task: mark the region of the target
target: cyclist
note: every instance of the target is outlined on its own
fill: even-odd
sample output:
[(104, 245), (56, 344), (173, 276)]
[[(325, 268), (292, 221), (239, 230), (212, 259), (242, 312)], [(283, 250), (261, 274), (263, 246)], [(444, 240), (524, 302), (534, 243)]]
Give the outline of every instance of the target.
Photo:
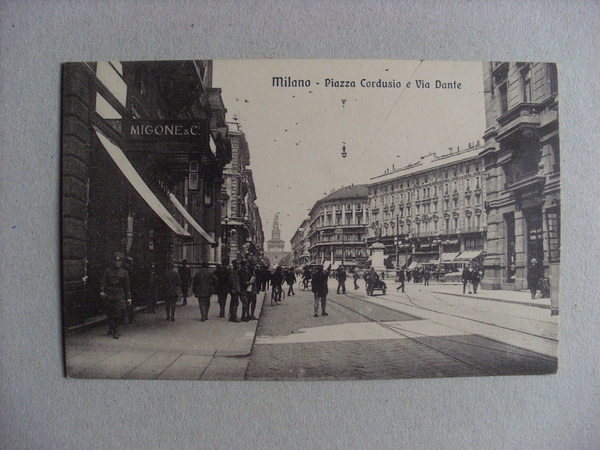
[(284, 275), (281, 266), (278, 266), (273, 274), (272, 273), (271, 279), (272, 295), (279, 299), (278, 301), (282, 300), (281, 299), (282, 286), (284, 279)]
[(302, 277), (302, 281), (304, 285), (305, 289), (308, 288), (308, 285), (311, 279), (312, 275), (310, 268), (307, 266), (305, 266)]

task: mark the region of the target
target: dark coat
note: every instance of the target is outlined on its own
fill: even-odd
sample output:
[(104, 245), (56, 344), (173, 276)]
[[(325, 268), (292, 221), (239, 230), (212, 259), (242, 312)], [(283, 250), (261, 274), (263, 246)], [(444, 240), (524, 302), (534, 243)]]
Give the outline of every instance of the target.
[(465, 267), (462, 272), (461, 278), (463, 282), (467, 281), (471, 281), (471, 272)]
[(189, 267), (183, 267), (183, 266), (178, 269), (178, 272), (182, 286), (187, 287), (190, 285), (191, 279), (191, 271)]
[(215, 290), (217, 294), (226, 294), (231, 291), (230, 276), (230, 272), (228, 268), (224, 266), (218, 266), (214, 273), (216, 279), (215, 286)]
[(527, 275), (527, 281), (530, 283), (537, 283), (542, 277), (543, 270), (539, 264), (531, 264), (528, 266)]
[(328, 294), (328, 287), (327, 283), (329, 276), (329, 270), (325, 271), (319, 271), (312, 275), (312, 291), (317, 294), (324, 295)]
[(181, 293), (181, 281), (177, 269), (170, 269), (165, 272), (163, 277), (163, 281), (164, 295), (167, 297), (178, 297)]
[(206, 268), (205, 270), (204, 268), (199, 270), (194, 277), (192, 285), (192, 290), (195, 296), (199, 298), (202, 297), (204, 298), (209, 297), (213, 294), (214, 288), (218, 280), (214, 274)]
[(122, 268), (107, 268), (104, 273), (101, 284), (101, 292), (105, 293), (107, 299), (119, 303), (124, 303), (125, 299), (131, 298), (129, 276), (127, 271)]

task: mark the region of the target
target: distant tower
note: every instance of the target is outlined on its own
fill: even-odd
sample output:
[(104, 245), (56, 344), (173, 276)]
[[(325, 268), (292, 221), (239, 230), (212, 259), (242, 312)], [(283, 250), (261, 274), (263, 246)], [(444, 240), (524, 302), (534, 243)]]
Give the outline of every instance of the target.
[(275, 214), (272, 227), (271, 234), (271, 239), (267, 243), (267, 248), (269, 253), (284, 253), (284, 241), (280, 239), (280, 232), (278, 218), (278, 214)]

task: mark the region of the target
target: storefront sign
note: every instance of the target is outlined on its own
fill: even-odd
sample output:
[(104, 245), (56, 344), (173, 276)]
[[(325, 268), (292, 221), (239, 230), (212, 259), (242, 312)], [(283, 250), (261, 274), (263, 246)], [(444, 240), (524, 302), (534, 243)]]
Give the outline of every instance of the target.
[(200, 120), (125, 120), (123, 132), (131, 141), (172, 142), (196, 142), (205, 140), (208, 136), (208, 122)]

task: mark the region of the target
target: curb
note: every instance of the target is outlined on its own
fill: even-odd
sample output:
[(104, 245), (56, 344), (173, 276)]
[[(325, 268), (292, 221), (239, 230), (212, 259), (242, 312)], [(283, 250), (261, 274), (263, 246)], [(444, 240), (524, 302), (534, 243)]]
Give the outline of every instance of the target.
[(439, 294), (455, 296), (465, 298), (474, 298), (489, 301), (493, 301), (512, 304), (516, 304), (525, 306), (536, 307), (544, 309), (551, 309), (550, 305), (541, 304), (537, 303), (525, 302), (508, 300), (493, 298), (480, 296), (473, 294), (466, 295), (464, 294), (450, 293), (446, 292), (434, 291), (430, 291)]

